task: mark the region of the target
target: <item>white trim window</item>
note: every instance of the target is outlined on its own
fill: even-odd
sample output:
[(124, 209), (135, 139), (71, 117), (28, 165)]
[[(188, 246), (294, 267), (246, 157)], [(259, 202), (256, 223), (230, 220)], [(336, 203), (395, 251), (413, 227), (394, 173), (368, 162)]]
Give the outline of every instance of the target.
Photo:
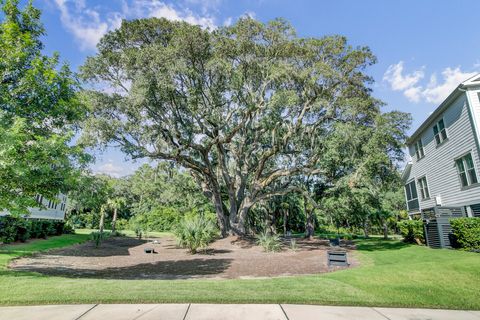
[(433, 126), (433, 130), (435, 138), (437, 145), (441, 144), (443, 142), (448, 139), (447, 133), (446, 130), (443, 119), (440, 120), (440, 121)]
[(422, 200), (429, 199), (430, 197), (428, 186), (427, 182), (426, 177), (419, 178), (417, 182), (419, 187)]
[(460, 180), (462, 187), (467, 187), (478, 182), (474, 165), (473, 159), (471, 153), (469, 153), (464, 156), (456, 160), (455, 160)]
[(424, 157), (424, 151), (423, 144), (421, 139), (420, 139), (415, 143), (414, 148), (415, 146), (415, 152), (417, 160), (417, 161)]

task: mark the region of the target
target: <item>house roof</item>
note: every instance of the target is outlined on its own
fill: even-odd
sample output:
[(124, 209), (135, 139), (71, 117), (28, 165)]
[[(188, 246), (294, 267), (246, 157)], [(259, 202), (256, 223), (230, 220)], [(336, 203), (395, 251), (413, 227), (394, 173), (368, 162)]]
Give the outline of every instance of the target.
[(480, 86), (480, 73), (472, 77), (459, 84), (441, 104), (437, 108), (420, 126), (407, 140), (406, 143), (408, 145), (412, 144), (424, 130), (428, 128), (437, 117), (441, 114), (449, 107), (450, 103), (463, 93), (467, 88)]
[(408, 162), (403, 171), (401, 175), (401, 179), (404, 184), (406, 183), (408, 179), (407, 178), (409, 177), (412, 165), (412, 162)]

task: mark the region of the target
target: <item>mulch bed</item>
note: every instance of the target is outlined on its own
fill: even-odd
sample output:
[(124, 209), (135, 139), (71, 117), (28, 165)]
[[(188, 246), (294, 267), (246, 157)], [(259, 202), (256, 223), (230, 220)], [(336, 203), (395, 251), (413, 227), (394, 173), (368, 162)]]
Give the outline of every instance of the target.
[[(78, 278), (135, 279), (157, 279), (248, 278), (286, 276), (323, 273), (343, 269), (339, 267), (327, 267), (327, 260), (328, 240), (315, 240), (297, 239), (298, 250), (289, 249), (289, 242), (285, 241), (281, 251), (276, 253), (267, 253), (251, 239), (240, 239), (236, 237), (230, 237), (218, 240), (211, 244), (208, 250), (192, 255), (184, 249), (178, 249), (172, 236), (146, 240), (141, 240), (125, 237), (110, 238), (103, 242), (100, 248), (95, 248), (94, 244), (90, 242), (14, 260), (9, 267), (15, 270), (32, 271), (50, 275)], [(348, 257), (350, 268), (356, 266), (358, 262), (353, 254), (349, 252)], [(351, 241), (340, 245), (348, 252), (355, 249)], [(154, 248), (156, 253), (147, 255), (144, 251), (145, 248)], [(158, 240), (159, 244), (154, 244), (152, 240)]]

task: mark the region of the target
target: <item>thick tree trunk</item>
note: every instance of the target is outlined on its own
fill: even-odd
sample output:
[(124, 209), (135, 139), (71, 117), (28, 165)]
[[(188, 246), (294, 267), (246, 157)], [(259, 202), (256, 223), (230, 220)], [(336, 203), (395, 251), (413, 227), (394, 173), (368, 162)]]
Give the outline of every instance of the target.
[(112, 219), (111, 228), (112, 232), (115, 232), (116, 225), (117, 215), (117, 208), (114, 208), (113, 216)]
[(308, 210), (307, 205), (307, 200), (304, 196), (304, 209), (306, 217), (306, 223), (305, 238), (307, 238), (311, 240), (313, 240), (314, 234), (314, 223), (313, 210)]
[(314, 221), (313, 216), (310, 211), (307, 219), (306, 228), (305, 237), (311, 239), (309, 240), (313, 240), (314, 234)]
[(369, 238), (369, 226), (368, 219), (365, 219), (364, 223), (363, 224), (363, 229), (365, 238)]
[(237, 235), (242, 236), (246, 235), (246, 223), (247, 215), (249, 210), (253, 204), (251, 203), (249, 199), (244, 199), (244, 200), (240, 206), (237, 216), (237, 220), (236, 224), (232, 227), (232, 231)]
[(100, 209), (100, 217), (99, 228), (99, 232), (102, 233), (104, 229), (104, 218), (105, 214), (103, 209), (104, 208)]
[(221, 235), (224, 239), (228, 234), (229, 230), (228, 222), (225, 216), (223, 208), (223, 204), (220, 193), (217, 190), (213, 191), (213, 196), (214, 204), (221, 234)]
[(267, 221), (266, 226), (269, 233), (271, 235), (277, 234), (276, 225), (276, 215), (274, 211), (272, 214), (268, 214), (267, 217)]
[(386, 220), (384, 218), (382, 222), (383, 227), (383, 231), (384, 239), (387, 240), (388, 238), (388, 225)]

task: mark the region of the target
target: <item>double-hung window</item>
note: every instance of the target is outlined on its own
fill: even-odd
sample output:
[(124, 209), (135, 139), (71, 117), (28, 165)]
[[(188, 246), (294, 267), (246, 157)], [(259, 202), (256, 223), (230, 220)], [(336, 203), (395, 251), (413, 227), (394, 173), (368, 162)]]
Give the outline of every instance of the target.
[(435, 124), (433, 128), (434, 134), (435, 139), (437, 144), (438, 145), (448, 139), (447, 134), (443, 119), (442, 119), (437, 123)]
[(422, 141), (420, 138), (415, 144), (415, 152), (417, 160), (417, 161), (424, 157), (424, 151)]
[(460, 180), (462, 187), (466, 187), (479, 182), (478, 181), (471, 153), (468, 154), (456, 160), (456, 164)]
[(421, 177), (423, 178), (418, 179), (418, 184), (420, 191), (422, 199), (423, 200), (430, 198), (427, 182), (426, 177)]

